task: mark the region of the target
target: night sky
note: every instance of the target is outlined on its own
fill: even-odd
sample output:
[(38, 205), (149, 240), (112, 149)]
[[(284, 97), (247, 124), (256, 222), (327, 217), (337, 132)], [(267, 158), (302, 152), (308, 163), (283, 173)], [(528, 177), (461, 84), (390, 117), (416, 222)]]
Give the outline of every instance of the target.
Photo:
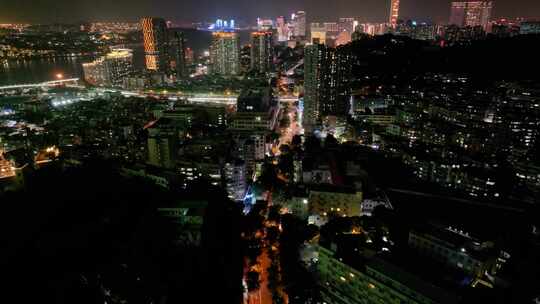
[[(258, 16), (269, 16), (288, 15), (294, 10), (307, 10), (309, 20), (331, 20), (341, 16), (348, 16), (357, 17), (362, 21), (382, 22), (386, 20), (390, 0), (0, 0), (0, 23), (11, 22), (39, 22), (44, 23), (82, 21), (135, 20), (144, 15), (162, 16), (170, 20), (179, 21), (193, 21), (212, 20), (217, 17), (234, 18), (244, 21), (251, 22)], [(449, 13), (449, 4), (452, 0), (401, 0), (401, 17), (424, 21), (447, 22)], [(494, 17), (524, 17), (529, 18), (540, 17), (540, 0), (495, 0)]]

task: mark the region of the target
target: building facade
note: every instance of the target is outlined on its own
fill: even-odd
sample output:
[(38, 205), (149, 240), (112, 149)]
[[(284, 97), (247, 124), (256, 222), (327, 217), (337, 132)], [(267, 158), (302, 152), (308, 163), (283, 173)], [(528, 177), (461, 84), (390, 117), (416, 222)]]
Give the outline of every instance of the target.
[(163, 72), (168, 70), (168, 63), (169, 59), (168, 48), (168, 32), (167, 25), (164, 19), (158, 18), (147, 17), (141, 19), (141, 26), (143, 34), (143, 39), (145, 55), (145, 60), (146, 68), (151, 71), (156, 71)]
[(280, 42), (285, 42), (290, 39), (289, 38), (290, 34), (288, 24), (287, 24), (284, 16), (280, 16), (276, 18), (277, 37), (277, 41)]
[(211, 73), (226, 76), (233, 76), (239, 74), (240, 70), (240, 57), (239, 38), (238, 34), (231, 32), (214, 32), (210, 49), (210, 69)]
[(491, 14), (493, 6), (493, 1), (461, 1), (459, 2), (452, 2), (451, 7), (450, 24), (460, 26), (458, 27), (463, 27), (467, 26), (471, 27), (480, 26), (487, 30), (491, 18)]
[(160, 167), (170, 169), (174, 168), (176, 164), (178, 149), (178, 138), (176, 126), (169, 119), (163, 118), (148, 129), (148, 137), (147, 141), (148, 149), (148, 164), (156, 167)]
[(311, 23), (310, 26), (310, 31), (311, 43), (318, 44), (326, 44), (327, 33), (327, 29), (323, 23)]
[(243, 201), (246, 190), (246, 166), (244, 161), (240, 160), (225, 163), (223, 170), (224, 185), (227, 191), (229, 198), (235, 201)]
[(251, 34), (251, 62), (250, 67), (252, 71), (256, 71), (261, 73), (265, 73), (269, 72), (273, 70), (273, 33), (270, 31), (259, 31)]
[(397, 24), (399, 18), (399, 14), (400, 0), (391, 0), (390, 10), (389, 17), (389, 24), (393, 27), (395, 27)]
[(303, 11), (299, 11), (295, 13), (293, 13), (291, 19), (292, 31), (293, 37), (297, 38), (302, 39), (306, 37), (307, 30), (306, 25), (306, 13)]
[(339, 29), (338, 27), (339, 32), (347, 31), (350, 35), (351, 34), (355, 31), (355, 19), (350, 17), (346, 18), (339, 18), (339, 24), (338, 22), (339, 27)]
[(100, 57), (92, 62), (83, 64), (83, 69), (85, 81), (93, 85), (100, 86), (115, 87), (122, 86), (124, 82), (124, 78), (128, 77), (133, 72), (133, 55), (131, 50), (127, 49), (115, 49), (104, 56)]
[(445, 304), (458, 303), (456, 297), (439, 288), (427, 283), (395, 266), (388, 263), (378, 258), (372, 258), (360, 269), (348, 265), (335, 256), (335, 252), (322, 246), (316, 246), (318, 257), (316, 263), (322, 292), (321, 296), (326, 303), (352, 304), (360, 303), (365, 304), (393, 303), (432, 304), (438, 303)]
[(451, 267), (462, 270), (466, 273), (480, 277), (487, 273), (493, 275), (496, 268), (495, 263), (496, 256), (490, 255), (493, 244), (476, 240), (461, 231), (445, 229), (432, 229), (429, 231), (414, 230), (409, 233), (409, 246), (414, 249), (420, 254), (440, 261)]
[(321, 44), (312, 44), (305, 47), (304, 70), (304, 89), (305, 93), (304, 98), (304, 113), (303, 120), (306, 131), (312, 131), (313, 127), (320, 121), (321, 115), (321, 96), (322, 94), (320, 89), (324, 80), (323, 70), (325, 65), (325, 59), (327, 55), (327, 48)]
[(169, 57), (171, 70), (175, 72), (175, 73), (178, 78), (182, 78), (187, 76), (186, 63), (186, 48), (184, 36), (183, 32), (178, 32), (174, 31), (169, 33), (170, 35), (170, 46), (169, 51), (170, 55)]
[(339, 117), (343, 117), (348, 114), (351, 94), (349, 84), (352, 66), (350, 63), (354, 55), (346, 45), (337, 49), (329, 47), (319, 43), (315, 43), (305, 47), (304, 70), (304, 115), (303, 119), (307, 132), (313, 131), (313, 127), (319, 124), (323, 116), (330, 115)]

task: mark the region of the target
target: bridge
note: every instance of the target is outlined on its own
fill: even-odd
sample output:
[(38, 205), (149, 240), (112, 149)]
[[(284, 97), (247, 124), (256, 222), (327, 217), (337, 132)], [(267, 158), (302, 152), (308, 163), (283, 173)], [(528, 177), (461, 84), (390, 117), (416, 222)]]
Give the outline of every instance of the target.
[[(165, 95), (170, 99), (175, 100), (175, 99), (184, 98), (193, 103), (208, 103), (215, 104), (236, 105), (238, 96), (234, 95), (205, 94), (179, 94), (169, 93)], [(153, 94), (134, 92), (132, 91), (122, 90), (118, 92), (120, 92), (123, 96), (128, 97), (145, 97), (152, 96)], [(298, 97), (291, 95), (279, 97), (279, 101), (287, 103), (294, 102), (298, 101)], [(119, 91), (112, 89), (99, 89), (103, 92), (108, 91)]]
[(280, 96), (279, 99), (280, 102), (289, 103), (298, 101), (299, 98), (293, 95), (289, 95), (285, 96)]
[(236, 105), (237, 101), (237, 97), (225, 96), (196, 96), (192, 97), (188, 97), (187, 100), (194, 103), (216, 103), (223, 104)]
[(20, 89), (29, 88), (48, 87), (55, 86), (70, 83), (76, 83), (81, 79), (77, 78), (71, 78), (69, 79), (63, 79), (38, 83), (26, 84), (20, 84), (4, 86), (0, 86), (0, 90), (5, 90)]
[[(181, 94), (165, 94), (170, 98), (184, 98), (193, 103), (210, 103), (217, 104), (236, 105), (237, 101), (237, 95), (200, 94), (193, 94), (189, 95)], [(16, 85), (0, 86), (0, 90), (6, 90), (30, 88), (47, 87), (55, 86), (65, 84), (76, 83), (81, 79), (77, 78), (72, 78), (70, 79), (64, 79), (31, 84), (20, 84)], [(154, 95), (154, 94), (110, 88), (95, 88), (96, 91), (100, 93), (111, 92), (117, 92), (126, 97), (146, 97)], [(289, 95), (287, 96), (280, 96), (278, 101), (288, 103), (298, 101), (298, 97)], [(84, 88), (85, 87), (70, 84), (70, 87)]]

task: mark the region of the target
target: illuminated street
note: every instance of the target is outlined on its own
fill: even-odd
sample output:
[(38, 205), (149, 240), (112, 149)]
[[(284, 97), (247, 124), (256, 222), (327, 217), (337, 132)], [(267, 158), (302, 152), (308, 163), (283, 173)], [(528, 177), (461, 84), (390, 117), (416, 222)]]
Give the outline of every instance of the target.
[[(273, 292), (269, 286), (270, 277), (269, 270), (272, 266), (273, 262), (268, 253), (272, 250), (274, 258), (274, 263), (279, 263), (279, 250), (277, 249), (278, 243), (270, 245), (266, 238), (266, 234), (265, 232), (263, 238), (260, 239), (261, 245), (261, 253), (257, 259), (257, 264), (251, 268), (255, 270), (259, 273), (260, 287), (256, 290), (251, 292), (247, 292), (247, 287), (244, 296), (244, 304), (270, 304), (274, 303), (273, 298)], [(288, 303), (288, 297), (282, 286), (279, 285), (275, 287), (275, 292), (277, 292), (283, 300), (283, 303)], [(280, 277), (280, 267), (278, 267), (277, 276)], [(271, 226), (267, 220), (264, 226)], [(245, 275), (249, 270), (250, 269), (245, 269)]]
[(288, 115), (288, 119), (290, 122), (289, 126), (282, 131), (280, 135), (278, 148), (285, 144), (290, 144), (294, 136), (303, 134), (303, 130), (297, 118), (302, 114), (299, 111), (298, 106), (295, 105), (293, 101), (289, 103), (287, 103), (289, 111), (286, 115)]
[(272, 304), (272, 293), (268, 287), (268, 273), (267, 269), (270, 267), (271, 261), (268, 257), (266, 249), (264, 247), (261, 254), (256, 261), (258, 261), (257, 270), (259, 270), (260, 287), (258, 290), (251, 292), (246, 291), (247, 295), (243, 298), (245, 299), (244, 304)]
[(0, 179), (13, 177), (16, 175), (15, 170), (13, 166), (8, 160), (4, 159), (2, 151), (0, 149)]

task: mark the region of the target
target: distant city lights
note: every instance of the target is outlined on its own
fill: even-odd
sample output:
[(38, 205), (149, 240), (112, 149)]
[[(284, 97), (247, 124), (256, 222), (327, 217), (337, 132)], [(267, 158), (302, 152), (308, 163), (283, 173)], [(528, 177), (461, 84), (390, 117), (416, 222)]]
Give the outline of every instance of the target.
[(234, 19), (229, 20), (229, 21), (221, 19), (217, 19), (215, 23), (211, 24), (208, 28), (209, 30), (214, 31), (234, 31), (235, 29), (236, 24)]

